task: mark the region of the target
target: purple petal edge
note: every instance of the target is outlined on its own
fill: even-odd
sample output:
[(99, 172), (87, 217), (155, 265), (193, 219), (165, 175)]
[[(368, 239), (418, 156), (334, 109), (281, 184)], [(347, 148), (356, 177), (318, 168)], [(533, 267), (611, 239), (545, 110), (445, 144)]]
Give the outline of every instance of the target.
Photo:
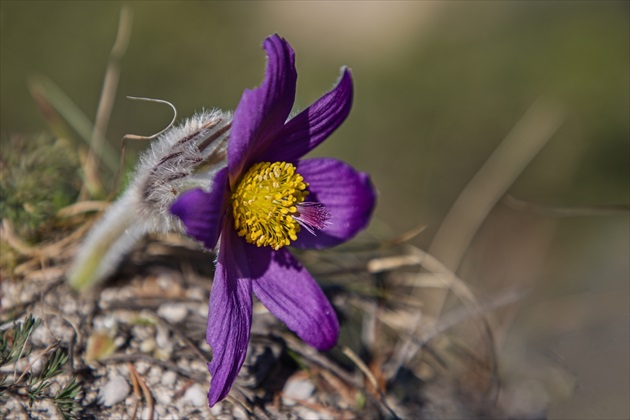
[(296, 171), (303, 176), (305, 181), (309, 183), (308, 189), (310, 193), (306, 200), (322, 203), (331, 216), (325, 229), (316, 231), (314, 235), (304, 229), (298, 234), (298, 238), (292, 245), (299, 248), (308, 248), (319, 249), (334, 246), (351, 239), (368, 225), (376, 203), (376, 192), (369, 176), (365, 173), (357, 171), (345, 162), (329, 158), (315, 158), (299, 161)]
[(230, 183), (232, 187), (243, 170), (250, 165), (253, 156), (260, 154), (283, 126), (293, 106), (295, 96), (297, 76), (294, 51), (286, 40), (275, 34), (265, 39), (263, 46), (267, 53), (268, 59), (264, 80), (260, 86), (252, 90), (245, 90), (234, 113), (230, 138), (228, 146), (228, 162)]
[(351, 110), (353, 98), (353, 83), (350, 70), (344, 67), (336, 86), (299, 114), (290, 120), (278, 134), (274, 141), (257, 161), (280, 161), (295, 162), (322, 142), (328, 137), (345, 121)]
[(199, 241), (208, 249), (213, 249), (217, 242), (219, 236), (224, 215), (224, 205), (227, 186), (227, 169), (225, 168), (217, 173), (212, 184), (212, 188), (210, 192), (206, 192), (200, 189), (189, 190), (181, 194), (175, 202), (171, 205), (170, 209), (171, 213), (179, 218), (184, 226), (187, 234)]
[(212, 376), (208, 398), (210, 407), (227, 396), (238, 374), (245, 359), (250, 334), (252, 313), (252, 282), (248, 279), (239, 278), (238, 273), (247, 267), (240, 267), (242, 254), (231, 246), (236, 238), (229, 228), (224, 232), (211, 293), (206, 338), (213, 351), (213, 358), (208, 368)]
[(336, 345), (339, 334), (339, 324), (334, 309), (315, 280), (310, 275), (306, 269), (293, 257), (287, 249), (284, 248), (274, 252), (268, 270), (263, 276), (252, 283), (254, 292), (257, 297), (269, 311), (282, 321), (305, 342), (321, 351), (329, 350)]

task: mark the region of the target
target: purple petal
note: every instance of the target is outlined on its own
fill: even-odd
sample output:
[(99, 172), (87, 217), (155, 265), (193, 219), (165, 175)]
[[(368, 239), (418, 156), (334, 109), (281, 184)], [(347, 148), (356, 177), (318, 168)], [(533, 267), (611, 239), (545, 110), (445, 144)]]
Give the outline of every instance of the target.
[(180, 218), (185, 228), (187, 234), (203, 243), (206, 248), (210, 249), (214, 248), (218, 239), (225, 211), (224, 206), (227, 187), (227, 167), (216, 173), (211, 191), (207, 192), (200, 189), (189, 190), (185, 192), (172, 204), (170, 209), (171, 213)]
[(281, 161), (294, 162), (314, 148), (334, 132), (345, 120), (351, 110), (353, 95), (353, 83), (349, 69), (344, 68), (340, 79), (335, 87), (298, 115), (290, 120), (278, 134), (275, 140), (263, 154), (259, 160), (264, 161)]
[(268, 256), (251, 260), (248, 256), (246, 244), (236, 235), (231, 226), (226, 225), (224, 230), (210, 298), (210, 305), (206, 338), (213, 351), (213, 358), (208, 367), (212, 377), (208, 397), (210, 407), (227, 396), (238, 373), (245, 359), (250, 334), (252, 310), (252, 276), (260, 274), (253, 274), (250, 266), (254, 265), (254, 271), (269, 264)]
[(315, 231), (315, 236), (304, 228), (298, 236), (298, 240), (291, 244), (300, 248), (323, 248), (336, 245), (353, 237), (368, 225), (376, 200), (376, 193), (368, 175), (357, 171), (347, 164), (338, 160), (327, 158), (315, 158), (300, 161), (297, 166), (297, 172), (303, 176), (305, 181), (309, 183), (307, 200), (322, 203), (331, 216), (324, 229)]
[(273, 35), (264, 40), (263, 44), (268, 56), (268, 61), (264, 81), (260, 86), (252, 90), (245, 90), (234, 113), (228, 149), (228, 162), (230, 182), (232, 187), (244, 168), (248, 167), (251, 162), (252, 158), (264, 150), (275, 135), (284, 125), (294, 103), (297, 77), (294, 53), (289, 43), (278, 35)]
[(333, 308), (319, 286), (304, 267), (294, 258), (285, 247), (274, 253), (267, 272), (264, 276), (252, 282), (254, 293), (270, 312), (282, 321), (303, 340), (310, 345), (322, 351), (329, 350), (336, 344), (339, 333), (339, 324)]

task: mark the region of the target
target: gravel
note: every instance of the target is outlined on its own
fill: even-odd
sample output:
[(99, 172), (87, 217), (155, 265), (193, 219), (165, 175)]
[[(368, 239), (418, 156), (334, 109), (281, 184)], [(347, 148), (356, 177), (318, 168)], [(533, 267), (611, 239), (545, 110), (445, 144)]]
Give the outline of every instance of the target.
[(99, 394), (99, 400), (105, 407), (111, 407), (121, 402), (129, 395), (131, 388), (128, 382), (123, 377), (116, 375), (109, 380), (101, 390)]

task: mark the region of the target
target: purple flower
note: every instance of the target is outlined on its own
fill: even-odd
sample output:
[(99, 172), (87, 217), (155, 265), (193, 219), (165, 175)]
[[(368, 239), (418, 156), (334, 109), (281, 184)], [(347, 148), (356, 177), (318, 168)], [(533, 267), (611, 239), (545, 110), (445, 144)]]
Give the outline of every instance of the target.
[(234, 114), (228, 148), (228, 165), (215, 176), (211, 191), (188, 190), (172, 205), (171, 212), (180, 218), (189, 234), (212, 250), (221, 236), (215, 276), (211, 294), (206, 340), (213, 349), (213, 358), (209, 366), (212, 377), (208, 398), (210, 406), (226, 397), (245, 359), (252, 317), (252, 292), (276, 316), (307, 343), (322, 351), (331, 349), (338, 340), (339, 324), (332, 306), (316, 282), (286, 248), (288, 244), (300, 248), (326, 248), (348, 240), (368, 224), (375, 202), (375, 192), (368, 176), (337, 160), (328, 158), (299, 159), (324, 140), (345, 120), (351, 108), (353, 88), (350, 71), (345, 67), (336, 86), (301, 113), (287, 121), (294, 102), (297, 76), (292, 48), (282, 37), (273, 34), (264, 41), (268, 62), (263, 84), (252, 90), (245, 90)]

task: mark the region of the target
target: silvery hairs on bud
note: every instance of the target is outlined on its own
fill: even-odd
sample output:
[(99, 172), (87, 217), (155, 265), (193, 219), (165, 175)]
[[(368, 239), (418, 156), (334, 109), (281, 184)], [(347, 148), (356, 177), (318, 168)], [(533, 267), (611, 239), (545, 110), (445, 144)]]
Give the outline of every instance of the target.
[(215, 173), (226, 165), (227, 141), (230, 133), (232, 114), (220, 111), (198, 113), (180, 125), (169, 129), (158, 137), (141, 157), (127, 190), (109, 208), (88, 234), (76, 255), (68, 275), (68, 282), (74, 288), (81, 291), (93, 287), (115, 271), (120, 261), (139, 239), (149, 233), (183, 232), (181, 222), (169, 213), (170, 204), (183, 192), (193, 188), (210, 189)]

